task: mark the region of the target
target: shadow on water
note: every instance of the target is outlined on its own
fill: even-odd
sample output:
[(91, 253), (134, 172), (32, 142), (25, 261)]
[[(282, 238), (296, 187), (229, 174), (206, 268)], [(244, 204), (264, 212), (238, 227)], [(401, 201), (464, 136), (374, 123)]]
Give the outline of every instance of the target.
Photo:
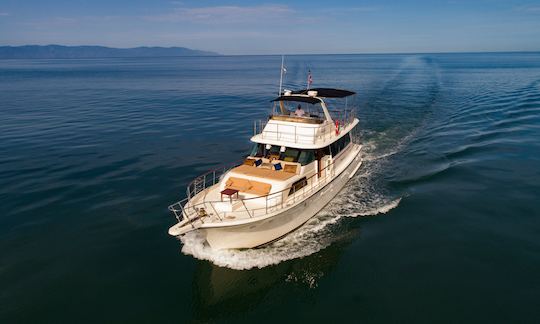
[(238, 270), (217, 266), (207, 261), (198, 261), (194, 276), (192, 288), (193, 292), (194, 318), (203, 321), (210, 320), (231, 314), (239, 315), (255, 309), (270, 296), (280, 299), (291, 288), (307, 294), (318, 289), (319, 283), (324, 281), (325, 276), (331, 273), (339, 262), (341, 255), (359, 233), (359, 229), (348, 226), (349, 222), (343, 222), (340, 226), (340, 235), (331, 246), (316, 253), (302, 258), (290, 260), (271, 266), (246, 270)]

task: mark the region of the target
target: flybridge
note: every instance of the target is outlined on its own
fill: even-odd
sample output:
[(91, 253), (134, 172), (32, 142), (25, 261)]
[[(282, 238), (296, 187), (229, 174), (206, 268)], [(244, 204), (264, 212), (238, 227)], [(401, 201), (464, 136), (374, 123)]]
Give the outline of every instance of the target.
[[(355, 116), (354, 107), (348, 107), (346, 103), (344, 109), (334, 109), (332, 117), (324, 99), (342, 99), (356, 94), (352, 91), (330, 88), (312, 88), (294, 91), (286, 90), (278, 97), (272, 100), (274, 104), (273, 110), (268, 120), (256, 122), (254, 126), (254, 135), (250, 140), (256, 143), (285, 146), (301, 149), (317, 149), (329, 145), (354, 128), (358, 122)], [(299, 117), (294, 113), (295, 109), (303, 109), (307, 109)], [(305, 103), (312, 104), (306, 108)]]
[[(285, 90), (276, 98), (270, 101), (274, 103), (273, 114), (273, 118), (278, 117), (283, 120), (283, 117), (288, 116), (295, 117), (294, 108), (301, 109), (303, 103), (311, 104), (307, 107), (308, 111), (307, 114), (301, 114), (302, 118), (297, 118), (295, 121), (290, 118), (286, 118), (288, 122), (309, 123), (319, 123), (327, 122), (332, 124), (337, 120), (343, 118), (343, 116), (331, 116), (324, 99), (344, 99), (344, 107), (346, 111), (349, 110), (347, 98), (357, 93), (348, 90), (331, 88), (309, 88), (294, 91), (290, 90)], [(341, 114), (349, 114), (346, 112), (341, 112)], [(293, 103), (292, 107), (290, 103)]]

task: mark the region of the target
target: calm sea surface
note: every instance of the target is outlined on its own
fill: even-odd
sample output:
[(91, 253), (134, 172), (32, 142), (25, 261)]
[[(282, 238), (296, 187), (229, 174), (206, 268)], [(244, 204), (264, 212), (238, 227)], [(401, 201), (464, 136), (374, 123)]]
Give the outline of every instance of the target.
[(308, 68), (313, 72), (314, 86), (340, 87), (356, 91), (365, 164), (338, 197), (303, 228), (270, 246), (255, 250), (214, 252), (204, 245), (199, 237), (190, 234), (182, 242), (166, 234), (175, 221), (166, 206), (184, 197), (186, 183), (209, 168), (237, 160), (248, 150), (253, 120), (266, 117), (278, 86), (280, 57), (272, 56), (65, 60), (0, 60), (0, 323), (84, 322), (184, 322), (193, 321), (295, 323), (349, 321), (371, 323), (391, 322), (440, 323), (474, 322), (499, 323), (540, 321), (540, 53), (454, 54), (287, 56), (286, 88), (304, 88)]

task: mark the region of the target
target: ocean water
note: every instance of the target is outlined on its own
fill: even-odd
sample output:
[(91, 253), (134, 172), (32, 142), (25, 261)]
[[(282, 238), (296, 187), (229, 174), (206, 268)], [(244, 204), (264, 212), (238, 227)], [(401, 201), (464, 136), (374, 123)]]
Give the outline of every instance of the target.
[(272, 245), (253, 250), (216, 252), (203, 245), (201, 238), (190, 234), (181, 241), (167, 235), (167, 228), (175, 223), (166, 206), (184, 197), (186, 183), (206, 170), (236, 160), (248, 150), (253, 120), (265, 118), (278, 89), (280, 56), (254, 56), (65, 60), (0, 60), (0, 319), (1, 323), (122, 322), (315, 322), (340, 321), (372, 323), (540, 322), (540, 53), (481, 53), (469, 54), (345, 55), (287, 56), (286, 88), (304, 87), (308, 68), (312, 70), (314, 85), (356, 90), (364, 164), (358, 173), (336, 199), (302, 228)]

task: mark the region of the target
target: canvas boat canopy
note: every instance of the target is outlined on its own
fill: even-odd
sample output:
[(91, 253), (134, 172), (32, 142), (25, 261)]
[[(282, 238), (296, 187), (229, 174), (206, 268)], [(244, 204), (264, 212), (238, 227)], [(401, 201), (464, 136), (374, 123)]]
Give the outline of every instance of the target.
[(285, 96), (280, 96), (273, 100), (272, 101), (272, 102), (279, 101), (286, 101), (303, 102), (311, 104), (314, 104), (321, 103), (321, 99), (304, 95), (287, 95)]
[(294, 91), (293, 90), (292, 95), (298, 94), (303, 95), (307, 95), (309, 90), (310, 91), (317, 91), (317, 97), (332, 98), (342, 98), (350, 96), (355, 94), (357, 93), (347, 90), (338, 89), (330, 88), (309, 88), (311, 89), (306, 89)]

